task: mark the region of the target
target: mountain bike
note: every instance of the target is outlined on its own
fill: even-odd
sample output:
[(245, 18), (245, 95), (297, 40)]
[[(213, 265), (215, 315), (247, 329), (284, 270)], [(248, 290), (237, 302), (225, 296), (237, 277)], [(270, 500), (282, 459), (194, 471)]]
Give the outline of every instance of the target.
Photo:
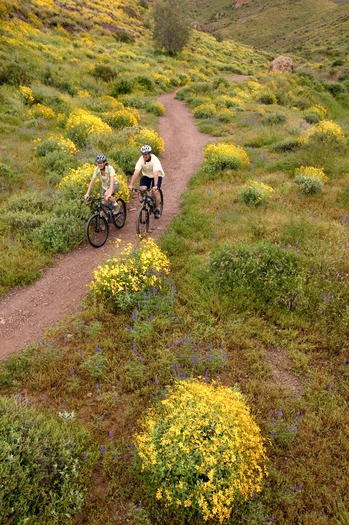
[(92, 211), (93, 213), (88, 220), (86, 226), (86, 235), (87, 239), (92, 246), (97, 248), (104, 245), (109, 235), (109, 224), (113, 223), (116, 228), (119, 229), (123, 227), (126, 221), (126, 204), (122, 198), (117, 198), (116, 201), (120, 208), (115, 212), (113, 204), (103, 204), (103, 197), (89, 197), (88, 200), (91, 205)]
[[(141, 206), (139, 210), (137, 215), (136, 228), (137, 234), (141, 235), (145, 235), (149, 230), (150, 218), (151, 214), (155, 211), (156, 207), (154, 198), (153, 194), (151, 190), (142, 190), (134, 188), (131, 190), (140, 194)], [(160, 197), (160, 215), (162, 215), (164, 203), (164, 198), (162, 190), (159, 187), (158, 190)]]

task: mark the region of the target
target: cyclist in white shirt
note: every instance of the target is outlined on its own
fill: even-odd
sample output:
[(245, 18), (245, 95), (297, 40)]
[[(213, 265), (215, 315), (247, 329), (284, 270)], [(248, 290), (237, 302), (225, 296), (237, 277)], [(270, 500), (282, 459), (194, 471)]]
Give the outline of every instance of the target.
[(139, 185), (139, 189), (142, 190), (152, 189), (156, 208), (154, 212), (154, 218), (159, 219), (161, 215), (159, 207), (160, 207), (160, 197), (158, 189), (161, 188), (162, 180), (165, 175), (160, 161), (157, 156), (152, 153), (151, 145), (143, 145), (140, 150), (142, 155), (137, 161), (134, 172), (129, 183), (129, 189), (132, 190), (134, 183), (139, 175), (141, 173), (141, 177)]

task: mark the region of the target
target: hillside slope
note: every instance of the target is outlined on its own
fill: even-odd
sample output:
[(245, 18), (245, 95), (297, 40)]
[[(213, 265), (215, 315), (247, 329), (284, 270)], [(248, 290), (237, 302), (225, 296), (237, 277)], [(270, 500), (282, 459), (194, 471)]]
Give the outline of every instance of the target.
[(347, 44), (349, 37), (349, 5), (347, 1), (339, 3), (328, 0), (307, 0), (301, 1), (277, 0), (270, 2), (263, 0), (253, 0), (247, 3), (237, 2), (228, 3), (221, 0), (214, 2), (191, 0), (192, 7), (195, 18), (203, 25), (204, 30), (224, 38), (231, 38), (239, 42), (269, 51), (274, 54), (278, 53), (291, 54), (300, 64), (308, 61), (317, 63), (316, 71), (319, 77), (326, 78), (334, 73), (338, 65), (345, 66), (340, 69), (348, 70), (347, 53)]

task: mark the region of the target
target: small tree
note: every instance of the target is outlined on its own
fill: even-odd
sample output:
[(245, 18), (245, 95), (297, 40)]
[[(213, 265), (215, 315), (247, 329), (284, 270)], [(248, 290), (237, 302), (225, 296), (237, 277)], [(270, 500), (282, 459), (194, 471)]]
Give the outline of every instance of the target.
[(153, 39), (155, 43), (160, 49), (164, 49), (169, 55), (173, 55), (182, 50), (185, 45), (188, 41), (190, 36), (190, 21), (187, 2), (186, 0), (159, 0), (154, 4), (153, 16), (154, 20), (153, 35)]

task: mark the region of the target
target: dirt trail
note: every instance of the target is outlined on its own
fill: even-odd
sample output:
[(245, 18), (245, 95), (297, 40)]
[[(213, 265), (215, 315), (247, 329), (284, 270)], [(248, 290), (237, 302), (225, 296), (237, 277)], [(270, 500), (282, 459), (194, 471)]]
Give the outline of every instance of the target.
[[(8, 355), (42, 339), (47, 329), (55, 324), (65, 315), (78, 310), (87, 285), (92, 279), (93, 270), (108, 257), (117, 255), (130, 242), (134, 244), (138, 242), (135, 225), (138, 201), (134, 200), (129, 206), (127, 221), (123, 229), (118, 231), (111, 227), (109, 239), (105, 246), (99, 249), (95, 249), (86, 244), (66, 255), (57, 256), (54, 267), (45, 270), (42, 277), (32, 285), (15, 290), (0, 300), (0, 358), (4, 358)], [(164, 196), (164, 214), (160, 220), (151, 219), (151, 235), (155, 238), (162, 233), (179, 211), (179, 194), (186, 189), (187, 181), (197, 170), (203, 161), (203, 146), (213, 138), (198, 132), (192, 116), (183, 103), (175, 99), (173, 93), (162, 95), (158, 100), (165, 105), (166, 112), (159, 122), (159, 133), (165, 141), (165, 152), (162, 157), (162, 162), (165, 173), (163, 184)], [(117, 250), (115, 240), (118, 236), (122, 241)]]

